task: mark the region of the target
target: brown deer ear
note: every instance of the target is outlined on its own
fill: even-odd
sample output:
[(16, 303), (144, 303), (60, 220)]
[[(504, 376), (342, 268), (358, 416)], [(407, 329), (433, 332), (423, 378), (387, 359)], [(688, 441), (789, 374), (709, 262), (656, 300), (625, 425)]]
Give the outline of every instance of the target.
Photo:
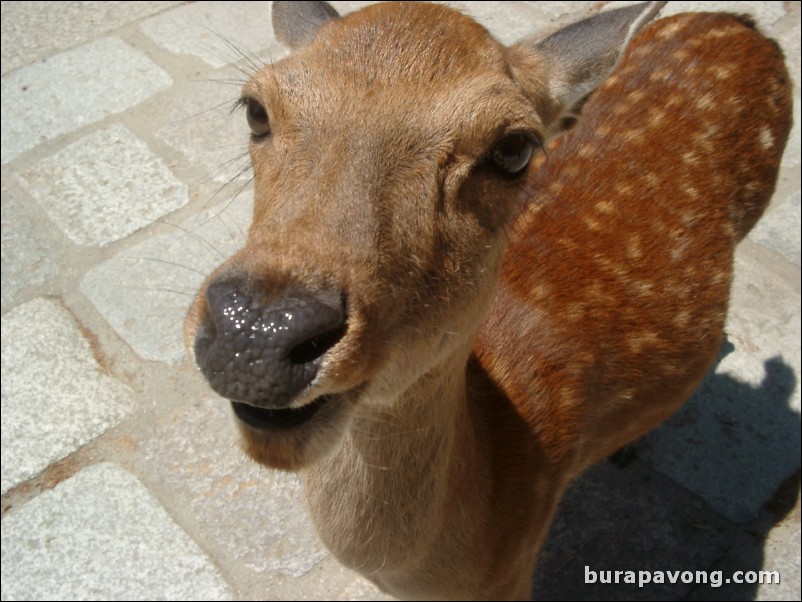
[(272, 5), (272, 22), (275, 35), (279, 42), (293, 50), (307, 45), (314, 38), (321, 26), (330, 21), (339, 18), (339, 14), (327, 2), (315, 1), (298, 2), (288, 1), (275, 1)]
[[(556, 118), (569, 111), (580, 101), (599, 86), (613, 70), (633, 36), (654, 18), (667, 2), (646, 2), (610, 11), (606, 11), (563, 28), (541, 40), (526, 38), (511, 48), (511, 56), (519, 58), (513, 66), (524, 81), (535, 77), (541, 86), (545, 83), (548, 96), (547, 103), (551, 105), (548, 118)], [(537, 69), (537, 74), (526, 73), (528, 65)]]

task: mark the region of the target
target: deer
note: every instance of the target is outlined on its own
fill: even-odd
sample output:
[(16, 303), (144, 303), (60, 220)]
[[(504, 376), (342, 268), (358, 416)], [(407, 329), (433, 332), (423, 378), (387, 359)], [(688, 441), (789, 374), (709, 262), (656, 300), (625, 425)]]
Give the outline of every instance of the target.
[(231, 404), (245, 452), (267, 468), (297, 472), (316, 532), (335, 557), (394, 596), (412, 599), (528, 599), (538, 552), (566, 487), (587, 468), (653, 429), (678, 409), (708, 373), (723, 340), (735, 246), (758, 220), (772, 195), (791, 120), (790, 82), (781, 51), (746, 18), (706, 12), (655, 20), (664, 2), (648, 2), (596, 14), (543, 37), (504, 47), (470, 17), (443, 5), (407, 2), (376, 4), (342, 17), (326, 2), (273, 2), (272, 19), (276, 38), (292, 52), (257, 72), (243, 86), (240, 101), (250, 128), (249, 150), (254, 176), (254, 211), (244, 246), (205, 278), (185, 320), (185, 342), (210, 387)]

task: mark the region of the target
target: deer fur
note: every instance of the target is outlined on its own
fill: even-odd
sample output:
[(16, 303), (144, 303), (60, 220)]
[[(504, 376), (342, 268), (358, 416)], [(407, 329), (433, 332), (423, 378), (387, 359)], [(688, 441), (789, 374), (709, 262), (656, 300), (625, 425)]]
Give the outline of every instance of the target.
[[(562, 30), (544, 40), (503, 47), (470, 18), (443, 6), (405, 2), (374, 6), (340, 18), (324, 3), (273, 3), (276, 35), (295, 52), (252, 76), (241, 95), (254, 133), (250, 148), (255, 180), (255, 209), (246, 245), (206, 280), (187, 318), (187, 340), (205, 374), (223, 396), (234, 400), (246, 452), (266, 466), (299, 472), (316, 530), (333, 555), (395, 596), (422, 599), (527, 599), (537, 555), (564, 490), (585, 468), (647, 432), (673, 413), (697, 387), (717, 355), (726, 316), (735, 246), (753, 226), (770, 199), (790, 124), (790, 86), (780, 50), (743, 19), (719, 14), (682, 14), (645, 26), (663, 3), (645, 4)], [(324, 336), (303, 347), (310, 376), (281, 398), (263, 392), (253, 363), (273, 361), (241, 344), (243, 353), (254, 353), (251, 363), (209, 361), (218, 340), (228, 335), (221, 316), (263, 315), (313, 314), (317, 305), (336, 315)], [(526, 132), (534, 153), (524, 172), (507, 178), (490, 162), (515, 156), (500, 140), (524, 144), (515, 132)], [(578, 105), (582, 111), (572, 131), (546, 142)]]

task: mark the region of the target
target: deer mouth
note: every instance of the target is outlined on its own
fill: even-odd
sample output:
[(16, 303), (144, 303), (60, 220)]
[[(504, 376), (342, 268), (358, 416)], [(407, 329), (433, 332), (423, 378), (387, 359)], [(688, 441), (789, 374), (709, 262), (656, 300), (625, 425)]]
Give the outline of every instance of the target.
[(234, 401), (231, 402), (232, 408), (238, 419), (251, 428), (258, 430), (265, 430), (284, 431), (298, 428), (310, 421), (318, 412), (321, 408), (333, 399), (333, 395), (324, 395), (299, 408), (273, 409), (256, 407), (247, 403)]

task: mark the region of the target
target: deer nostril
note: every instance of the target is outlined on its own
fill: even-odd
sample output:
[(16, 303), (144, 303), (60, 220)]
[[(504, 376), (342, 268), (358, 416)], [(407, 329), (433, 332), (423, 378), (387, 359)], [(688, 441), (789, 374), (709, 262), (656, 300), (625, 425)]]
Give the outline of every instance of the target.
[(288, 356), (291, 363), (298, 364), (305, 364), (316, 360), (321, 357), (329, 350), (337, 344), (344, 335), (347, 329), (347, 323), (342, 323), (336, 327), (323, 333), (318, 334), (307, 340), (302, 342), (294, 347), (290, 352)]

